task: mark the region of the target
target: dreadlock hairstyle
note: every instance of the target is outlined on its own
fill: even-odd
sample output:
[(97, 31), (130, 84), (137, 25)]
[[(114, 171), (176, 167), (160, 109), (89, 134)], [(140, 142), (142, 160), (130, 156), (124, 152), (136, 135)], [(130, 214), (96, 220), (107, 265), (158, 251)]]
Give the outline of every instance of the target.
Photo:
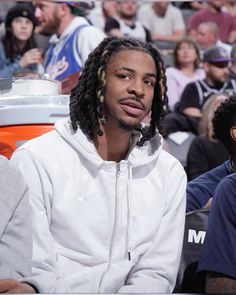
[(155, 85), (153, 99), (151, 109), (151, 120), (148, 128), (142, 128), (141, 125), (138, 129), (142, 134), (141, 140), (136, 145), (141, 146), (148, 140), (154, 136), (157, 128), (162, 135), (164, 132), (163, 123), (163, 119), (168, 110), (168, 101), (166, 93), (167, 89), (164, 65), (159, 51), (149, 44), (144, 43), (135, 39), (123, 38), (109, 37), (104, 39), (96, 49), (89, 55), (82, 73), (79, 78), (78, 85), (74, 88), (72, 90), (70, 98), (70, 117), (73, 130), (76, 131), (79, 125), (84, 134), (90, 139), (94, 139), (95, 134), (101, 136), (103, 133), (100, 127), (100, 123), (104, 124), (104, 109), (103, 102), (105, 94), (106, 78), (106, 70), (107, 64), (111, 56), (122, 50), (132, 50), (145, 52), (150, 55), (154, 59), (157, 71), (157, 81)]
[(215, 112), (214, 115), (212, 123), (213, 123), (214, 134), (227, 149), (230, 153), (231, 155), (234, 151), (235, 141), (232, 139), (231, 134), (231, 129), (234, 125), (236, 128), (236, 96), (231, 96), (223, 102), (220, 105)]

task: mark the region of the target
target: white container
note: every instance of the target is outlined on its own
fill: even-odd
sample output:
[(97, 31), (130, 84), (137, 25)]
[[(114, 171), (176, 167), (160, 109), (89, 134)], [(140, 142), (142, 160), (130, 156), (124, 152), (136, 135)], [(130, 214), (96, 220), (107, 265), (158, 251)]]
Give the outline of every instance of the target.
[(0, 90), (0, 97), (19, 96), (41, 96), (48, 95), (46, 96), (54, 95), (58, 95), (59, 93), (60, 86), (59, 82), (52, 80), (36, 77), (38, 78), (33, 78), (29, 77), (31, 78), (13, 78), (12, 81), (12, 88), (10, 89), (4, 90)]

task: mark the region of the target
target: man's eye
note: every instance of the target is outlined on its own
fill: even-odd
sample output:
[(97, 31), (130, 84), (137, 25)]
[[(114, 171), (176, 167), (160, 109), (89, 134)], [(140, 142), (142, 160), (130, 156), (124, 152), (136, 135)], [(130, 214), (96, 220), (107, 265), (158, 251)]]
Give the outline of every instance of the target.
[(119, 74), (119, 78), (123, 79), (124, 80), (128, 80), (129, 78), (130, 77), (126, 74)]
[(149, 86), (154, 87), (155, 83), (154, 81), (150, 80), (145, 80), (145, 84), (147, 84)]

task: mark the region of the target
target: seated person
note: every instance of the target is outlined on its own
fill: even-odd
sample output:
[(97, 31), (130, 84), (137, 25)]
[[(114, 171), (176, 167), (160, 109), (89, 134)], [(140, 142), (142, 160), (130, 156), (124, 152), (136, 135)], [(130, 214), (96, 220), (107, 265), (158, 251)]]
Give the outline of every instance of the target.
[(31, 275), (32, 245), (32, 238), (29, 203), (28, 196), (28, 189), (19, 171), (10, 164), (7, 159), (0, 155), (0, 237), (0, 292), (21, 292), (22, 289), (17, 287), (18, 285), (16, 280), (21, 280), (25, 277)]
[(226, 161), (221, 165), (203, 174), (189, 182), (187, 186), (187, 205), (186, 212), (190, 211), (203, 208), (213, 196), (214, 193), (217, 186), (223, 177), (236, 172), (235, 166), (236, 162), (236, 135), (234, 134), (236, 123), (236, 96), (233, 96), (223, 102), (218, 108), (214, 114), (213, 121), (213, 127), (214, 133), (220, 142), (225, 146), (229, 153), (232, 159)]
[(180, 131), (190, 131), (198, 135), (199, 122), (202, 114), (202, 108), (204, 104), (209, 98), (211, 95), (219, 93), (225, 93), (228, 95), (236, 95), (236, 84), (234, 80), (228, 79), (229, 70), (228, 68), (231, 58), (228, 53), (224, 48), (215, 46), (204, 52), (203, 61), (203, 68), (205, 71), (206, 75), (205, 79), (192, 82), (187, 85), (182, 93), (180, 101), (176, 110), (176, 112), (167, 115), (165, 119), (167, 131), (167, 135), (173, 132)]
[(199, 128), (199, 136), (196, 136), (191, 143), (187, 156), (187, 165), (186, 169), (188, 177), (188, 180), (195, 178), (204, 173), (220, 165), (229, 158), (229, 154), (227, 150), (224, 146), (215, 136), (213, 129), (212, 120), (214, 113), (217, 108), (228, 96), (224, 94), (213, 94), (204, 105), (202, 111), (202, 115)]
[(150, 32), (152, 41), (167, 41), (176, 42), (183, 38), (186, 32), (185, 27), (183, 16), (180, 9), (174, 6), (168, 1), (156, 1), (156, 2), (145, 4), (140, 7), (138, 11), (137, 18)]
[[(204, 242), (198, 267), (198, 270), (206, 272), (206, 293), (236, 293), (236, 259), (235, 255), (236, 251), (236, 194), (236, 173), (225, 177), (219, 184), (215, 192), (209, 217), (207, 231)], [(236, 130), (234, 127), (234, 136), (236, 136)]]
[(18, 3), (9, 10), (6, 16), (5, 23), (5, 27), (6, 31), (4, 35), (0, 41), (0, 77), (5, 78), (11, 78), (17, 72), (24, 70), (29, 70), (34, 72), (38, 74), (43, 74), (43, 71), (41, 67), (43, 62), (42, 53), (40, 49), (36, 48), (37, 47), (34, 35), (34, 31), (37, 21), (34, 15), (34, 12), (30, 5), (26, 3)]
[(105, 32), (109, 35), (119, 37), (124, 37), (126, 36), (135, 38), (144, 42), (151, 42), (151, 37), (150, 33), (140, 22), (136, 20), (137, 5), (135, 1), (131, 0), (126, 0), (128, 1), (121, 0), (123, 1), (117, 1), (116, 6), (118, 15), (108, 18), (105, 25)]

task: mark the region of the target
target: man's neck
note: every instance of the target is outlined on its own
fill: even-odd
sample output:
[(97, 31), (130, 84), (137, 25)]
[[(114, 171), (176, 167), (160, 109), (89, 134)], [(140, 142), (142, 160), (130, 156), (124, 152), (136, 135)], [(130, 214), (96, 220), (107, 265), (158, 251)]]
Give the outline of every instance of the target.
[(96, 136), (94, 140), (94, 143), (98, 153), (103, 160), (107, 161), (111, 161), (120, 162), (120, 161), (125, 159), (129, 150), (132, 133), (133, 132), (128, 132), (121, 130), (117, 132), (114, 129), (111, 133), (106, 127), (102, 126), (103, 134), (102, 136)]
[(132, 27), (134, 24), (134, 19), (128, 18), (130, 19), (124, 18), (121, 17), (121, 18), (127, 26)]
[(59, 38), (68, 27), (74, 19), (75, 17), (76, 16), (72, 14), (70, 15), (69, 15), (63, 18), (63, 20), (60, 25), (57, 32), (57, 35)]
[(223, 86), (226, 81), (224, 82), (216, 82), (211, 79), (207, 77), (205, 79), (206, 84), (211, 88), (218, 90), (220, 90)]
[(209, 4), (208, 3), (208, 8), (212, 13), (216, 14), (221, 12), (221, 9), (220, 8), (218, 9)]

